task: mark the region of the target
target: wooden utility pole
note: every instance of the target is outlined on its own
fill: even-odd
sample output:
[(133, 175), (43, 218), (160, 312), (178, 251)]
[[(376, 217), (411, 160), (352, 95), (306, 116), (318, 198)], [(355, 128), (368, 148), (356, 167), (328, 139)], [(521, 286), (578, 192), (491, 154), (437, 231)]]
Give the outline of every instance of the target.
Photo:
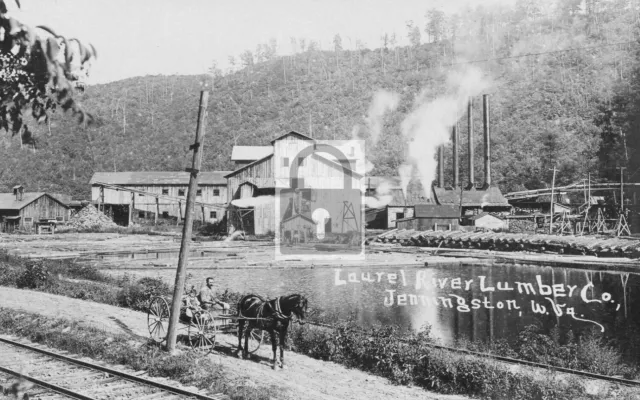
[(553, 170), (552, 187), (550, 203), (550, 219), (549, 234), (552, 234), (553, 219), (554, 213), (553, 207), (554, 205), (554, 197), (555, 179), (557, 168), (554, 166)]
[(198, 184), (198, 174), (201, 166), (203, 146), (203, 142), (206, 120), (206, 112), (209, 94), (207, 90), (202, 90), (200, 94), (200, 104), (197, 123), (195, 143), (189, 147), (194, 151), (193, 156), (192, 167), (186, 170), (191, 173), (187, 197), (182, 238), (176, 275), (173, 297), (169, 322), (166, 347), (167, 351), (171, 353), (175, 350), (181, 303), (186, 276), (186, 269), (192, 232), (193, 214)]
[(625, 212), (624, 211), (624, 186), (623, 179), (624, 171), (627, 167), (616, 167), (618, 168), (615, 168), (620, 170), (620, 195), (621, 213)]

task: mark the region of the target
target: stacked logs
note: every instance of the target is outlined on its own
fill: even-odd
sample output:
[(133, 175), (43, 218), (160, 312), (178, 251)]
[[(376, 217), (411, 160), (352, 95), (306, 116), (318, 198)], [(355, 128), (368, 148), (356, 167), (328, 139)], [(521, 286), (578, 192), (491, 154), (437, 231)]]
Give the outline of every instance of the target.
[(420, 231), (399, 229), (387, 232), (378, 236), (374, 241), (382, 243), (397, 243), (404, 246), (433, 247), (465, 249), (476, 249), (504, 251), (550, 252), (560, 254), (591, 255), (602, 257), (619, 257), (640, 258), (640, 240), (627, 238), (587, 236), (562, 236), (538, 234), (454, 231)]

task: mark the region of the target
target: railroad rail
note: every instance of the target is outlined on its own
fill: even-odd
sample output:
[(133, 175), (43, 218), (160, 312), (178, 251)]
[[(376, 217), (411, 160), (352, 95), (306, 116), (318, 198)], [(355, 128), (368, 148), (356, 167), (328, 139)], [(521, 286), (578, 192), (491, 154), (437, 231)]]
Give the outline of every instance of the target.
[[(0, 337), (0, 393), (17, 395), (15, 385), (23, 386), (24, 396), (21, 392), (21, 399), (64, 399), (68, 398), (84, 400), (112, 399), (121, 397), (149, 400), (161, 399), (166, 400), (181, 399), (216, 400), (226, 400), (230, 398), (223, 394), (207, 395), (157, 382), (124, 372), (59, 354), (31, 344), (15, 341)], [(25, 381), (30, 383), (25, 385)]]

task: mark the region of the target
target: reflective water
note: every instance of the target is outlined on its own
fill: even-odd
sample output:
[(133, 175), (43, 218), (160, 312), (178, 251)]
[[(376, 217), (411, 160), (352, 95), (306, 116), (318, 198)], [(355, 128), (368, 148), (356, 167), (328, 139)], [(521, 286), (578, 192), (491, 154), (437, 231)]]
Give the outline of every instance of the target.
[[(270, 297), (293, 293), (302, 293), (309, 298), (310, 306), (321, 309), (336, 319), (354, 318), (362, 324), (391, 323), (419, 328), (425, 324), (431, 324), (433, 334), (446, 343), (461, 335), (474, 340), (513, 339), (524, 326), (539, 322), (547, 332), (554, 326), (558, 326), (564, 335), (571, 329), (576, 335), (592, 328), (605, 331), (607, 335), (618, 340), (621, 348), (636, 356), (640, 355), (640, 345), (635, 337), (640, 330), (640, 274), (614, 272), (597, 272), (564, 268), (497, 264), (490, 266), (478, 266), (411, 268), (392, 267), (384, 268), (358, 267), (338, 270), (330, 268), (278, 269), (191, 269), (189, 285), (201, 286), (208, 275), (214, 277), (216, 288), (248, 293), (255, 293)], [(172, 284), (176, 273), (170, 268), (126, 271), (134, 275), (158, 276)], [(126, 272), (111, 270), (117, 276)]]

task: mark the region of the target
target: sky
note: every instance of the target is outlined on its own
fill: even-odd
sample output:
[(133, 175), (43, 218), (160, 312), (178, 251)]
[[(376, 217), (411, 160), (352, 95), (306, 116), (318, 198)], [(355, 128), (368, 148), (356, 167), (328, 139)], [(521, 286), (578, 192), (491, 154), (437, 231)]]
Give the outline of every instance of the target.
[[(237, 57), (246, 50), (254, 50), (259, 43), (267, 43), (271, 37), (278, 41), (278, 54), (289, 54), (291, 50), (290, 37), (317, 40), (323, 49), (331, 49), (334, 34), (341, 34), (344, 49), (355, 49), (356, 40), (361, 40), (369, 47), (378, 47), (383, 33), (396, 33), (402, 43), (406, 42), (406, 21), (411, 20), (423, 28), (427, 9), (437, 8), (450, 13), (468, 5), (478, 4), (477, 0), (224, 0), (21, 0), (22, 8), (18, 10), (14, 4), (12, 14), (20, 21), (32, 26), (46, 25), (67, 38), (75, 37), (95, 46), (99, 57), (93, 64), (87, 83), (103, 83), (135, 76), (206, 73), (214, 61), (224, 69), (228, 67), (228, 56)], [(516, 0), (482, 0), (482, 4), (512, 3)]]

